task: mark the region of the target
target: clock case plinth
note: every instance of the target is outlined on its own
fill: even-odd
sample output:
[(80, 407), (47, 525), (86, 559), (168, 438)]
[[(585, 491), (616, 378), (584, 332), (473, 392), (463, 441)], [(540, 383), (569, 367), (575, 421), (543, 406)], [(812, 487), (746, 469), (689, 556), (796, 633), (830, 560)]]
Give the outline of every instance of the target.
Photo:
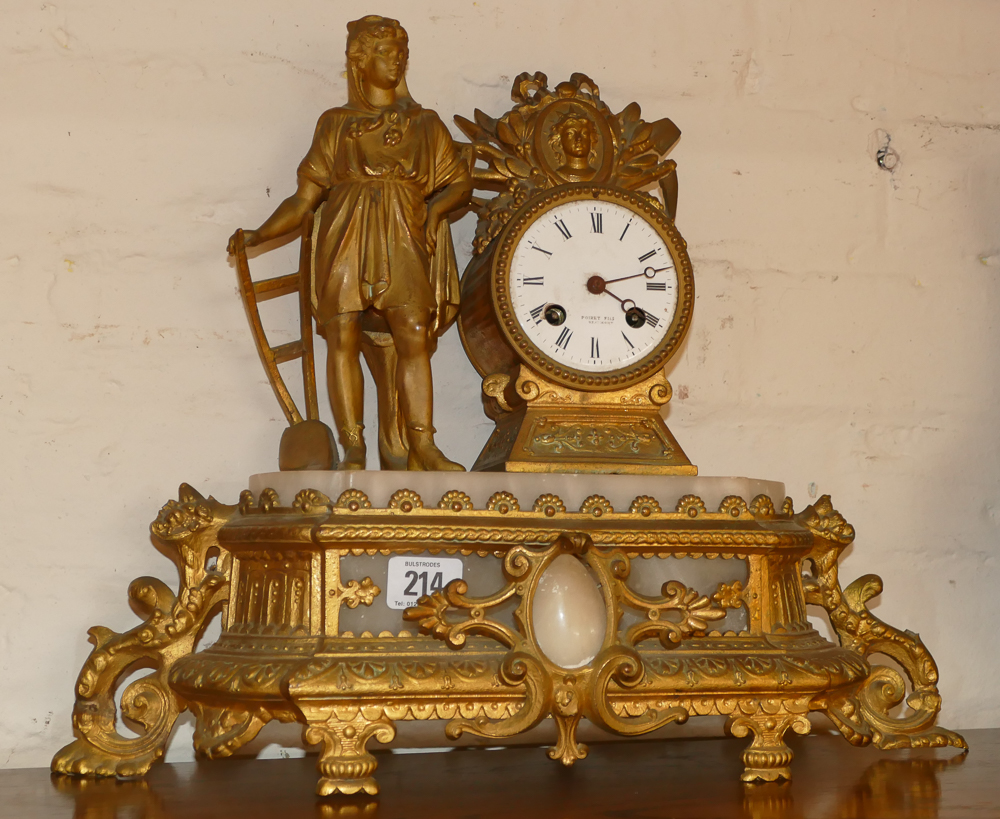
[[(811, 713), (821, 711), (854, 746), (968, 748), (960, 735), (934, 725), (941, 704), (936, 663), (916, 633), (884, 623), (867, 606), (883, 590), (880, 578), (869, 574), (842, 588), (838, 573), (841, 552), (854, 540), (854, 530), (825, 496), (796, 515), (788, 498), (778, 508), (768, 494), (744, 497), (769, 482), (732, 478), (644, 477), (640, 496), (632, 476), (472, 475), (411, 472), (387, 498), (386, 473), (284, 472), (275, 477), (295, 494), (288, 506), (271, 487), (242, 493), (237, 505), (224, 504), (183, 484), (150, 526), (154, 543), (174, 560), (180, 576), (176, 591), (155, 577), (139, 577), (129, 587), (130, 602), (144, 620), (122, 634), (98, 625), (89, 631), (94, 648), (77, 677), (73, 740), (52, 759), (54, 773), (90, 777), (139, 777), (162, 758), (181, 711), (193, 712), (195, 750), (205, 759), (232, 756), (272, 721), (302, 724), (305, 743), (320, 745), (318, 794), (377, 793), (376, 758), (366, 745), (393, 740), (398, 722), (436, 720), (450, 741), (469, 734), (493, 745), (552, 720), (558, 737), (547, 756), (569, 766), (588, 755), (577, 734), (581, 719), (620, 736), (637, 737), (690, 717), (725, 716), (727, 733), (751, 740), (742, 755), (744, 782), (789, 779), (793, 754), (783, 737), (809, 731)], [(542, 650), (535, 613), (544, 577), (557, 560), (577, 560), (603, 599), (605, 629), (599, 653), (579, 667), (560, 667)], [(346, 631), (346, 611), (386, 606), (379, 557), (442, 554), (492, 563), (495, 579), (474, 597), (463, 579), (422, 597), (402, 614), (406, 630)], [(644, 565), (671, 566), (687, 558), (719, 562), (721, 575), (696, 588), (672, 578), (651, 594), (639, 582)], [(806, 606), (824, 609), (840, 645), (832, 644), (812, 628)], [(197, 651), (198, 639), (218, 611), (223, 627), (215, 644)], [(745, 610), (745, 627), (725, 628), (727, 611)], [(137, 733), (119, 734), (119, 710)], [(127, 679), (136, 668), (152, 669), (146, 676)]]
[(663, 421), (659, 410), (671, 399), (671, 388), (662, 371), (643, 381), (620, 390), (599, 392), (587, 392), (569, 389), (549, 380), (522, 363), (512, 375), (494, 374), (484, 378), (483, 387), (487, 415), (496, 423), (496, 427), (473, 467), (474, 471), (535, 472), (574, 472), (632, 474), (697, 475), (697, 471)]

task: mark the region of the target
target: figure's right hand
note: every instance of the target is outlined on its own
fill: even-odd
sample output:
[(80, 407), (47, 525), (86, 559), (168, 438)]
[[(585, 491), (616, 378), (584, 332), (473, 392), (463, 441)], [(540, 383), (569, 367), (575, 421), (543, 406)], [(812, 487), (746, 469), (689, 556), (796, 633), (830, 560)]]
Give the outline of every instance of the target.
[[(259, 239), (258, 232), (254, 230), (243, 230), (244, 246), (248, 248), (254, 246), (259, 243)], [(236, 251), (236, 246), (237, 230), (229, 239), (227, 248), (230, 255), (235, 255)]]

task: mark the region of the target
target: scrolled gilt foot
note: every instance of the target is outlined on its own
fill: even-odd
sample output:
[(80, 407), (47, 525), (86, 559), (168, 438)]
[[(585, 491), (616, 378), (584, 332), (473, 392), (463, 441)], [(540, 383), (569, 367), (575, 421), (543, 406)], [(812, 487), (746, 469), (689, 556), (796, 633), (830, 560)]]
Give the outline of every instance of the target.
[[(218, 570), (207, 569), (208, 550), (217, 546), (217, 531), (236, 509), (205, 498), (187, 485), (181, 485), (177, 501), (168, 501), (151, 527), (152, 536), (176, 562), (181, 580), (178, 595), (157, 578), (141, 577), (131, 583), (128, 592), (134, 608), (147, 618), (139, 626), (120, 634), (99, 625), (87, 632), (94, 648), (78, 676), (73, 717), (75, 740), (55, 754), (50, 767), (56, 773), (77, 776), (109, 776), (130, 777), (144, 774), (162, 757), (173, 726), (184, 706), (168, 685), (169, 670), (177, 659), (190, 653), (204, 624), (228, 595), (225, 554), (220, 555)], [(122, 716), (142, 729), (137, 737), (125, 737), (116, 731), (115, 689), (120, 678), (137, 665), (153, 666), (153, 672), (131, 683), (121, 696)]]
[[(795, 517), (814, 533), (814, 545), (808, 557), (815, 571), (804, 582), (806, 603), (824, 608), (843, 647), (854, 651), (867, 663), (880, 654), (890, 657), (905, 672), (906, 680), (893, 668), (873, 663), (867, 677), (856, 690), (832, 699), (825, 711), (846, 739), (857, 746), (872, 743), (881, 749), (952, 746), (967, 750), (966, 741), (957, 733), (934, 725), (941, 706), (936, 663), (918, 635), (908, 630), (901, 630), (882, 621), (869, 610), (867, 603), (883, 591), (882, 579), (875, 575), (864, 575), (842, 589), (839, 578), (839, 559), (844, 548), (854, 540), (855, 531), (833, 507), (828, 495)], [(909, 713), (896, 717), (894, 708), (905, 701)], [(912, 691), (907, 697), (907, 680)]]
[(577, 727), (582, 717), (581, 713), (568, 717), (558, 715), (554, 717), (558, 731), (557, 744), (548, 750), (547, 754), (550, 759), (557, 761), (568, 767), (573, 765), (576, 761), (585, 759), (589, 752), (588, 745), (577, 742), (576, 737)]
[(304, 729), (303, 737), (308, 744), (323, 744), (317, 765), (320, 775), (316, 791), (321, 797), (340, 793), (347, 795), (363, 792), (370, 795), (378, 794), (378, 785), (373, 775), (377, 765), (377, 759), (364, 747), (373, 736), (381, 743), (389, 743), (395, 737), (395, 727), (392, 721), (385, 717), (382, 708), (361, 708), (352, 716), (327, 712), (325, 715), (312, 709), (302, 709), (310, 723)]
[(121, 735), (114, 729), (115, 717), (113, 706), (109, 709), (103, 704), (78, 702), (74, 709), (73, 722), (76, 739), (56, 753), (51, 763), (53, 773), (81, 777), (115, 777), (127, 778), (144, 775), (163, 756), (167, 738), (179, 712), (177, 707), (167, 693), (156, 697), (156, 717), (145, 734), (135, 738), (128, 738)]
[(752, 733), (752, 742), (741, 756), (745, 769), (740, 779), (745, 782), (771, 782), (781, 779), (790, 780), (793, 753), (783, 739), (784, 735), (789, 728), (800, 734), (807, 734), (812, 726), (806, 716), (797, 714), (758, 714), (751, 716), (735, 716), (730, 718), (726, 726), (727, 733), (737, 737), (744, 737)]

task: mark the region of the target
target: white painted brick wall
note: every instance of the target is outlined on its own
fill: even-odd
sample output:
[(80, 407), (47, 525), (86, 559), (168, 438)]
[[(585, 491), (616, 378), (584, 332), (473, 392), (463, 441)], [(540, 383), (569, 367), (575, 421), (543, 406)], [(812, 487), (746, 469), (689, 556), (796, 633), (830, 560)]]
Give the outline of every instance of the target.
[[(256, 226), (289, 191), (319, 112), (344, 100), (344, 23), (371, 9), (400, 18), (411, 36), (410, 87), (417, 99), (443, 115), (506, 111), (511, 78), (523, 70), (545, 70), (553, 84), (580, 70), (594, 78), (615, 110), (636, 98), (650, 119), (669, 115), (685, 133), (676, 151), (681, 187), (678, 222), (695, 261), (698, 299), (692, 332), (669, 373), (675, 389), (670, 426), (703, 474), (747, 475), (785, 481), (799, 509), (827, 491), (860, 534), (843, 567), (845, 580), (876, 571), (887, 583), (876, 613), (895, 625), (919, 631), (940, 664), (944, 723), (956, 729), (1000, 726), (994, 682), (1000, 672), (997, 541), (1000, 518), (997, 411), (1000, 287), (1000, 188), (999, 3), (950, 1), (818, 2), (382, 2), (377, 10), (338, 0), (129, 3), (118, 0), (7, 0), (0, 35), (0, 493), (6, 507), (0, 598), (0, 766), (42, 766), (69, 737), (74, 678), (89, 649), (84, 630), (97, 623), (122, 631), (137, 622), (125, 603), (127, 583), (143, 573), (173, 579), (171, 565), (148, 544), (147, 524), (182, 480), (233, 503), (250, 473), (273, 468), (283, 420), (257, 360), (224, 246), (235, 226)], [(452, 331), (435, 358), (438, 427), (448, 428), (447, 454), (471, 465), (491, 426), (480, 410), (477, 379)], [(900, 159), (892, 173), (875, 164), (881, 130)], [(283, 273), (295, 263), (291, 246), (257, 262)], [(454, 231), (463, 266), (474, 225), (470, 217)], [(177, 742), (170, 758), (186, 758), (190, 746)]]

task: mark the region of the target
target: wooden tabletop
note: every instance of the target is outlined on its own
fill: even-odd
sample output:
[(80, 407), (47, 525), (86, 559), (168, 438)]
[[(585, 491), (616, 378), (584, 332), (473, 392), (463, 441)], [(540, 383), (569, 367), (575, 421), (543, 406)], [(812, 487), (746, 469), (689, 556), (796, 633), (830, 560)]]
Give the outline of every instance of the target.
[(849, 746), (840, 736), (818, 735), (792, 739), (794, 782), (768, 785), (742, 785), (739, 758), (746, 740), (710, 739), (618, 742), (592, 745), (589, 757), (568, 770), (548, 759), (542, 749), (521, 747), (502, 750), (461, 749), (445, 753), (403, 754), (380, 753), (377, 775), (383, 792), (376, 798), (315, 797), (315, 757), (283, 760), (227, 760), (156, 766), (144, 781), (80, 780), (52, 776), (44, 769), (0, 770), (0, 818), (139, 819), (317, 818), (322, 819), (417, 819), (566, 818), (651, 819), (774, 818), (822, 819), (828, 817), (893, 819), (897, 817), (1000, 817), (1000, 733), (999, 729), (965, 732), (971, 750), (967, 756), (952, 749), (886, 752)]

